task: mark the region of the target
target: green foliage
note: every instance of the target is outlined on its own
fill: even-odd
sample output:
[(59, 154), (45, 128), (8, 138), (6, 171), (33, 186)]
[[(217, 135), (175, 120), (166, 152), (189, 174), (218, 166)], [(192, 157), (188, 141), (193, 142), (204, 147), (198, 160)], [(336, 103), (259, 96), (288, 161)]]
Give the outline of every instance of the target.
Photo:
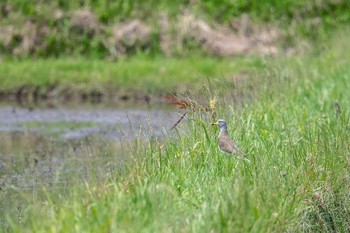
[(54, 86), (58, 86), (64, 91), (71, 90), (75, 91), (90, 90), (101, 90), (107, 94), (114, 94), (106, 92), (125, 91), (145, 93), (161, 94), (172, 92), (182, 91), (190, 87), (196, 89), (200, 88), (208, 77), (219, 79), (223, 77), (229, 79), (232, 74), (238, 73), (246, 69), (254, 67), (261, 68), (263, 61), (258, 58), (241, 58), (222, 60), (214, 58), (208, 58), (192, 57), (184, 59), (172, 58), (152, 57), (139, 55), (132, 58), (122, 59), (116, 62), (111, 61), (89, 60), (80, 58), (74, 59), (42, 59), (34, 61), (28, 60), (19, 60), (7, 61), (0, 66), (0, 81), (2, 84), (0, 88), (0, 92), (5, 93), (14, 92), (24, 86), (33, 90), (38, 87), (43, 90)]
[[(192, 111), (188, 113), (186, 125), (180, 124), (174, 133), (169, 132), (164, 140), (158, 141), (151, 139), (145, 144), (135, 143), (131, 149), (133, 160), (125, 171), (116, 174), (113, 180), (101, 182), (87, 182), (83, 188), (74, 187), (71, 196), (59, 204), (49, 198), (45, 204), (33, 203), (32, 207), (27, 210), (23, 225), (12, 224), (12, 230), (20, 232), (26, 229), (35, 232), (160, 232), (168, 231), (181, 232), (329, 232), (346, 232), (350, 231), (349, 212), (350, 194), (349, 165), (350, 111), (349, 107), (350, 91), (350, 65), (349, 53), (344, 53), (349, 47), (347, 34), (336, 37), (335, 42), (319, 56), (312, 56), (272, 59), (266, 61), (267, 68), (259, 70), (259, 74), (251, 78), (258, 84), (254, 86), (256, 98), (241, 108), (235, 105), (236, 100), (217, 95), (220, 91), (215, 81), (211, 82), (213, 88), (209, 90), (207, 102), (216, 96), (219, 100), (215, 108), (218, 117), (227, 119), (230, 134), (251, 162), (234, 157), (223, 155), (217, 148), (217, 129), (211, 126), (211, 116), (202, 112)], [(232, 92), (238, 90), (226, 90)]]

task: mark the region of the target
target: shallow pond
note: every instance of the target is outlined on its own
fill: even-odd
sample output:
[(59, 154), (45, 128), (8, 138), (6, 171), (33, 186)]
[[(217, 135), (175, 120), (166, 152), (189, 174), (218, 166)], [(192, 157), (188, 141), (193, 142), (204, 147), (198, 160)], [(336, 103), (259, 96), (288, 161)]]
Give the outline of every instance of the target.
[(161, 138), (179, 118), (179, 112), (173, 109), (160, 105), (158, 106), (128, 107), (118, 108), (102, 106), (83, 106), (48, 108), (38, 108), (30, 109), (17, 106), (0, 106), (0, 219), (0, 226), (8, 227), (6, 216), (10, 216), (14, 220), (20, 222), (25, 208), (34, 201), (45, 195), (44, 190), (57, 190), (57, 194), (64, 195), (73, 183), (81, 183), (85, 180), (104, 180), (113, 179), (118, 169), (122, 169), (130, 156), (130, 151), (137, 142), (154, 138)]

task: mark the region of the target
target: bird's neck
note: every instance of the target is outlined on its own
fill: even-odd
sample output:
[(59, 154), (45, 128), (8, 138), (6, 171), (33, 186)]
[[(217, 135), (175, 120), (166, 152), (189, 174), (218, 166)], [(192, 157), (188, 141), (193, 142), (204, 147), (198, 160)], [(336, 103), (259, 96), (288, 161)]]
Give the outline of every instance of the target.
[(227, 133), (227, 127), (225, 126), (221, 127), (220, 129), (219, 138), (222, 134), (223, 133)]

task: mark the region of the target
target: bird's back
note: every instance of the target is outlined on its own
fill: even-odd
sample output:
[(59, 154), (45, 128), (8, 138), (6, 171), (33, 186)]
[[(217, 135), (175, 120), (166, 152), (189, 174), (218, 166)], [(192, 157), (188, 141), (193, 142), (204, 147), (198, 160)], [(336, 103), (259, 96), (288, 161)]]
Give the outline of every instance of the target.
[(223, 151), (224, 152), (232, 154), (237, 154), (238, 150), (239, 151), (234, 142), (229, 136), (227, 132), (226, 133), (225, 131), (221, 133), (219, 139), (219, 149)]

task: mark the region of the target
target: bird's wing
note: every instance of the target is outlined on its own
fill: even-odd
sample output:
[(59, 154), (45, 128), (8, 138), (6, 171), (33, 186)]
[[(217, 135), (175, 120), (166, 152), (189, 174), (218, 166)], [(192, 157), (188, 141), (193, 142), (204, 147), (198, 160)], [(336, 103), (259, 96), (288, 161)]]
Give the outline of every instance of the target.
[(220, 139), (219, 140), (219, 146), (222, 151), (232, 154), (236, 154), (238, 150), (238, 149), (233, 141), (233, 140), (230, 139), (228, 135), (222, 135)]

